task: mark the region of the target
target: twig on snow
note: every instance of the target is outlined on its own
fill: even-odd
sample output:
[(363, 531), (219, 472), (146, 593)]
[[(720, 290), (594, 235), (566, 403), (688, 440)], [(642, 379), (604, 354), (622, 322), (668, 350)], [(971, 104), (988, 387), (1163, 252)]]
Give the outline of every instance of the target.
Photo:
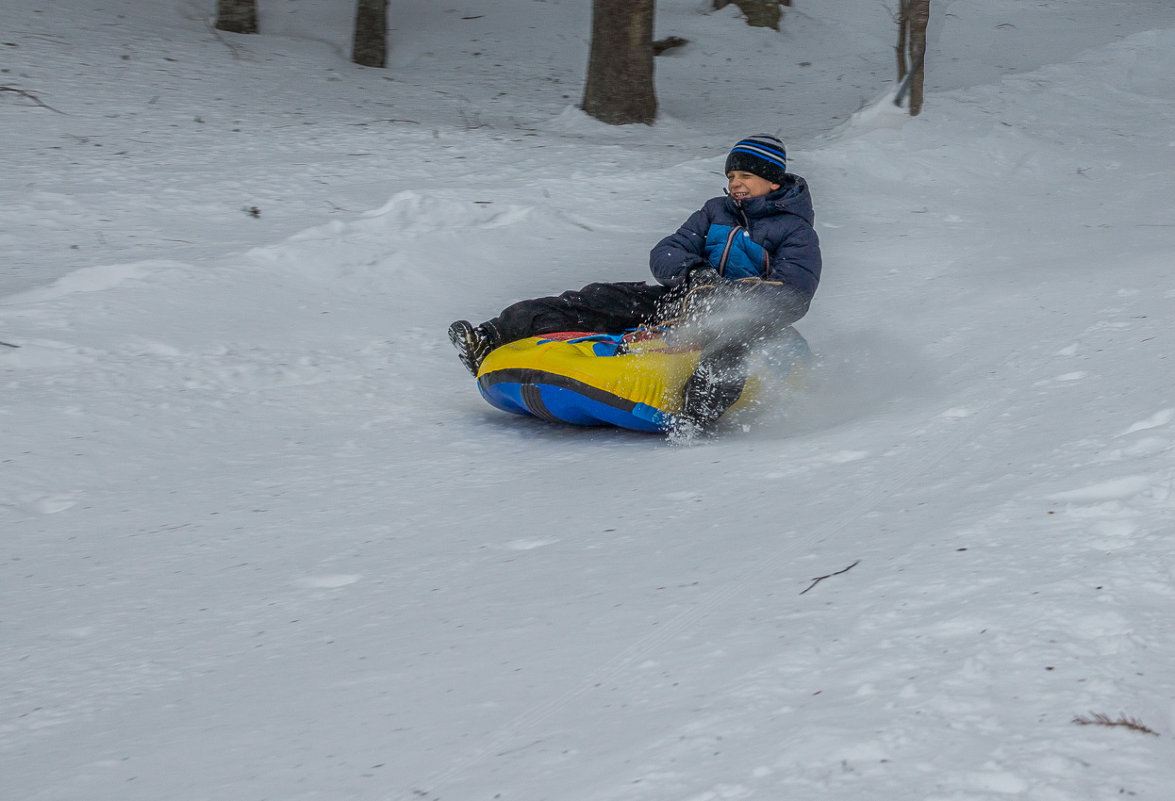
[(822, 581), (829, 578), (846, 573), (854, 567), (859, 564), (861, 560), (857, 560), (845, 568), (841, 570), (822, 576), (813, 579), (811, 584), (799, 594), (801, 595), (805, 594)]
[(1157, 732), (1144, 725), (1137, 719), (1121, 714), (1116, 720), (1102, 713), (1090, 713), (1090, 717), (1078, 716), (1072, 721), (1079, 725), (1098, 725), (1108, 727), (1121, 727), (1155, 736), (1160, 736)]
[(0, 92), (6, 91), (15, 93), (32, 101), (37, 105), (59, 114), (67, 114), (43, 102), (33, 93), (11, 86), (0, 86)]

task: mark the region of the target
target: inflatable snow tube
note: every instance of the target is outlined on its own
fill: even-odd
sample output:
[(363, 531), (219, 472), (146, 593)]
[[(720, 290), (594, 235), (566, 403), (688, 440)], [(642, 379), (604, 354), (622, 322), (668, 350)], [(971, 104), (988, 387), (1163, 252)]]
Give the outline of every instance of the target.
[[(504, 411), (572, 425), (594, 426), (609, 425), (637, 431), (662, 432), (670, 429), (681, 406), (681, 389), (699, 362), (700, 350), (674, 346), (671, 334), (643, 331), (622, 335), (563, 332), (520, 340), (495, 349), (483, 361), (476, 379), (480, 393), (492, 406)], [(812, 357), (806, 340), (792, 327), (772, 346), (769, 359), (757, 358), (752, 364), (749, 379), (731, 413), (754, 403), (767, 388), (776, 391), (797, 384)]]

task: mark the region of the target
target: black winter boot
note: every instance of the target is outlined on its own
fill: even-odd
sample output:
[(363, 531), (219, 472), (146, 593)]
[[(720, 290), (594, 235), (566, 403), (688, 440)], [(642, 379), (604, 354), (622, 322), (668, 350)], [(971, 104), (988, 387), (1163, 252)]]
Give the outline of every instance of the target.
[(682, 410), (677, 417), (672, 434), (683, 437), (711, 433), (722, 414), (738, 401), (746, 381), (745, 371), (740, 369), (741, 364), (723, 364), (723, 359), (704, 359), (684, 385)]
[(459, 359), (474, 377), (477, 377), (480, 366), (485, 357), (496, 348), (496, 343), (481, 325), (476, 327), (464, 320), (459, 320), (451, 324), (448, 330), (449, 339), (457, 350)]

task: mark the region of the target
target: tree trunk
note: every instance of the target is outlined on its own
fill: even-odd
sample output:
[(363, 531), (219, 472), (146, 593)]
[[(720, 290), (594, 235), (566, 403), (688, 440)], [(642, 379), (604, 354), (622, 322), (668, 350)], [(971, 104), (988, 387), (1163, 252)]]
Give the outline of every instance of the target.
[(930, 13), (930, 0), (911, 0), (910, 19), (909, 52), (913, 65), (910, 86), (910, 116), (918, 116), (923, 108), (925, 67), (926, 34)]
[(908, 91), (910, 116), (917, 116), (922, 111), (924, 95), (926, 34), (930, 13), (930, 0), (900, 0), (897, 20), (899, 31), (895, 50), (896, 54), (899, 89), (894, 103), (901, 105), (903, 93)]
[(908, 68), (907, 53), (909, 26), (909, 7), (912, 0), (900, 0), (896, 21), (898, 25), (898, 39), (895, 49), (897, 72), (897, 79), (900, 84), (906, 76)]
[(714, 9), (721, 9), (732, 3), (739, 7), (746, 18), (748, 26), (767, 27), (776, 30), (780, 30), (781, 10), (781, 5), (790, 6), (790, 0), (714, 0), (713, 5)]
[(654, 59), (652, 43), (655, 0), (593, 0), (592, 32), (587, 79), (582, 107), (587, 114), (606, 123), (616, 125), (638, 123), (653, 124), (657, 109), (654, 80)]
[(386, 66), (387, 47), (387, 10), (388, 0), (358, 0), (357, 4), (354, 31), (352, 61), (357, 64), (370, 67), (382, 68)]
[(243, 34), (256, 34), (258, 30), (256, 0), (218, 0), (217, 11), (216, 29)]

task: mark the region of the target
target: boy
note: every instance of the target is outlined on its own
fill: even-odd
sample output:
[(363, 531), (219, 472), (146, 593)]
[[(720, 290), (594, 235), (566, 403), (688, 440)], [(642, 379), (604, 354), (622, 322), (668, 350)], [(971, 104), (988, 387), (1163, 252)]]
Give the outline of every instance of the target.
[(617, 332), (684, 318), (696, 322), (704, 333), (702, 359), (683, 390), (683, 408), (676, 425), (679, 432), (707, 431), (738, 398), (746, 378), (745, 357), (754, 343), (781, 332), (805, 314), (819, 282), (821, 267), (820, 243), (814, 229), (811, 197), (804, 179), (786, 171), (786, 151), (780, 139), (761, 133), (738, 141), (724, 163), (728, 183), (726, 195), (709, 200), (674, 233), (661, 240), (650, 252), (650, 266), (657, 285), (641, 282), (595, 283), (558, 296), (521, 301), (506, 308), (500, 315), (475, 327), (465, 320), (454, 321), (448, 332), (463, 364), (476, 376), (480, 363), (494, 348), (519, 339), (558, 331)]

